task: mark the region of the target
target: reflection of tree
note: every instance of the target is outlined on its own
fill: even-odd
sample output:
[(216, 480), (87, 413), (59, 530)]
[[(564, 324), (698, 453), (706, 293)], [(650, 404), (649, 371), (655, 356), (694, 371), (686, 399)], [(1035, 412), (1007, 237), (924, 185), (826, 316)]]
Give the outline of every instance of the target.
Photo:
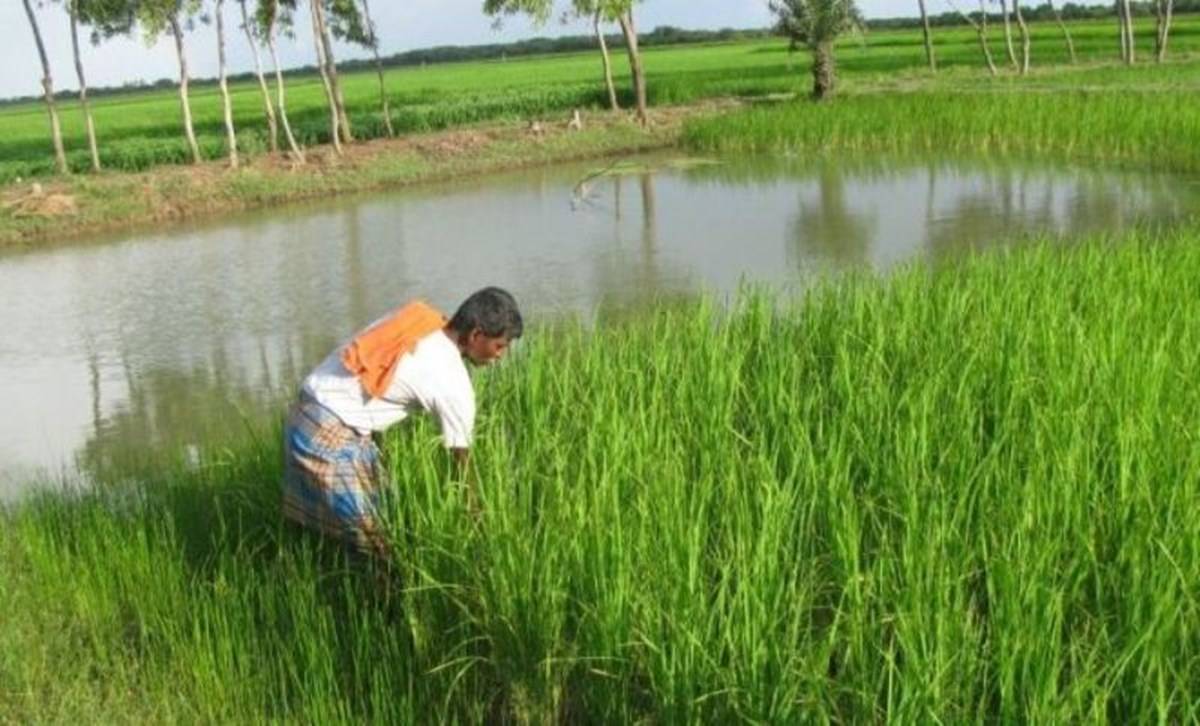
[(121, 362), (126, 389), (117, 408), (102, 415), (103, 386), (98, 372), (94, 374), (91, 389), (94, 419), (89, 438), (77, 454), (78, 465), (94, 480), (103, 480), (104, 471), (144, 463), (154, 452), (180, 453), (186, 446), (196, 446), (209, 451), (237, 444), (254, 435), (272, 435), (273, 424), (294, 392), (292, 384), (304, 373), (296, 359), (311, 359), (303, 350), (328, 350), (334, 343), (326, 333), (313, 336), (298, 331), (272, 361), (265, 340), (257, 342), (257, 363), (252, 359), (241, 364), (228, 354), (224, 342), (219, 339), (208, 353), (189, 366), (164, 366), (138, 371), (122, 351)]
[[(1129, 223), (1131, 214), (1148, 214), (1153, 218), (1172, 218), (1177, 199), (1170, 194), (1152, 193), (1148, 199), (1138, 198), (1143, 188), (1116, 183), (1111, 174), (1076, 171), (1069, 182), (1048, 173), (1006, 166), (992, 170), (979, 189), (964, 192), (964, 185), (958, 185), (949, 191), (957, 196), (942, 202), (949, 212), (928, 226), (930, 251), (936, 256), (947, 256), (1012, 242), (1017, 239), (1046, 235), (1072, 237), (1087, 233), (1122, 229)], [(1041, 193), (1033, 191), (1040, 185)]]
[(641, 215), (636, 254), (627, 255), (621, 253), (623, 231), (622, 216), (622, 187), (627, 175), (614, 175), (614, 247), (597, 260), (597, 282), (602, 298), (600, 304), (605, 314), (619, 313), (626, 310), (634, 310), (652, 302), (658, 302), (692, 295), (692, 286), (681, 276), (665, 268), (659, 253), (658, 204), (654, 173), (646, 171), (637, 175), (641, 202)]
[(876, 214), (866, 215), (851, 209), (848, 200), (845, 170), (838, 164), (832, 162), (821, 165), (816, 176), (817, 196), (815, 201), (801, 199), (798, 211), (790, 226), (797, 261), (813, 256), (830, 260), (840, 264), (859, 264), (866, 261), (876, 221)]
[(363, 205), (351, 205), (346, 208), (344, 214), (346, 222), (346, 280), (345, 287), (349, 296), (349, 309), (352, 325), (360, 325), (366, 320), (369, 313), (365, 296), (367, 283), (365, 277), (362, 250), (361, 214)]

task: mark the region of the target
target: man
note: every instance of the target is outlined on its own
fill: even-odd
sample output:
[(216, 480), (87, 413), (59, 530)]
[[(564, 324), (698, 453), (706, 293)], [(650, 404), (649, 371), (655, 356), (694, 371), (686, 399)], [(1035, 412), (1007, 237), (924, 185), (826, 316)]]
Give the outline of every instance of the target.
[[(411, 301), (337, 347), (303, 382), (297, 403), (291, 408), (284, 432), (283, 514), (286, 518), (370, 554), (388, 557), (390, 550), (375, 512), (382, 473), (379, 451), (371, 436), (405, 419), (412, 411), (425, 410), (438, 419), (444, 443), (465, 475), (476, 410), (474, 391), (464, 362), (483, 366), (501, 359), (511, 342), (523, 334), (523, 321), (513, 297), (501, 288), (489, 287), (471, 294), (449, 321), (423, 301)], [(474, 505), (474, 493), (468, 484), (469, 503)]]

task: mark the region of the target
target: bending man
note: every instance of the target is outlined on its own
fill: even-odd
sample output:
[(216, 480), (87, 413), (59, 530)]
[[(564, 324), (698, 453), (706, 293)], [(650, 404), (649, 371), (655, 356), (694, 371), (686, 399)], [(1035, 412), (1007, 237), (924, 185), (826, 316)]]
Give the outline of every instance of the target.
[(411, 412), (423, 410), (438, 418), (444, 443), (465, 475), (476, 410), (474, 392), (465, 363), (484, 366), (501, 359), (511, 341), (521, 336), (524, 324), (514, 298), (504, 290), (490, 286), (469, 296), (450, 320), (422, 301), (409, 302), (339, 346), (303, 381), (297, 402), (291, 408), (284, 432), (283, 516), (367, 553), (388, 557), (390, 549), (380, 527), (376, 510), (382, 474), (380, 453), (371, 436), (405, 419)]

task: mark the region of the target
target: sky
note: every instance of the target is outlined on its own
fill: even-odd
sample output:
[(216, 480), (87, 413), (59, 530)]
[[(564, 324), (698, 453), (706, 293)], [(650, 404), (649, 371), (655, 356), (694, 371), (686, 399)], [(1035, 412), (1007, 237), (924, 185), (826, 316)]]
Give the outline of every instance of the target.
[[(564, 25), (555, 20), (541, 28), (534, 28), (524, 18), (507, 18), (499, 30), (481, 13), (482, 0), (376, 0), (370, 4), (384, 54), (438, 45), (467, 45), (512, 41), (537, 35), (587, 34), (591, 30), (582, 22)], [(85, 71), (90, 86), (107, 86), (177, 77), (178, 71), (172, 42), (164, 38), (148, 44), (142, 37), (115, 39), (94, 47), (82, 36)], [(648, 31), (662, 24), (689, 29), (760, 28), (771, 24), (766, 0), (647, 0), (636, 16), (640, 29)], [(0, 68), (0, 98), (40, 95), (41, 66), (21, 0), (0, 0)], [(78, 88), (71, 53), (68, 21), (61, 4), (39, 0), (45, 6), (35, 11), (49, 57), (55, 90)], [(199, 25), (188, 37), (187, 59), (192, 77), (216, 77), (215, 27)], [(228, 54), (231, 74), (252, 69), (253, 59), (241, 32), (236, 0), (228, 1), (225, 10)], [(311, 35), (305, 22), (297, 22), (297, 38), (279, 40), (280, 61), (285, 67), (313, 64)], [(910, 0), (859, 0), (859, 6), (867, 17), (915, 16), (917, 3)], [(334, 54), (340, 59), (365, 56), (363, 49), (339, 45)], [(952, 10), (950, 0), (927, 0), (928, 11), (934, 14)]]

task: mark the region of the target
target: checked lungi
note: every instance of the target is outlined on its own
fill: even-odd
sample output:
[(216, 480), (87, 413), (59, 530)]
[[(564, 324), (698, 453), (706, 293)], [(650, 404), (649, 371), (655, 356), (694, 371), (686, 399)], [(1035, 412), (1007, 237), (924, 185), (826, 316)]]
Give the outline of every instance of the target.
[(284, 431), (284, 467), (282, 511), (286, 518), (367, 553), (386, 554), (387, 548), (377, 517), (381, 468), (380, 453), (369, 434), (364, 435), (346, 425), (335, 415), (316, 401), (305, 391), (290, 410)]

